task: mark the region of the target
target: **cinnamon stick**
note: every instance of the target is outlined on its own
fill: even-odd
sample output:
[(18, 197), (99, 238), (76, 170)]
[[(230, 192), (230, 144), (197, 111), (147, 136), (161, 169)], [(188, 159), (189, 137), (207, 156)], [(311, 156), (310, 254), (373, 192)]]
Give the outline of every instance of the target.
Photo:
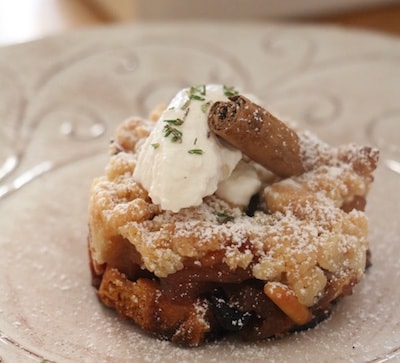
[(208, 115), (208, 124), (210, 129), (229, 144), (240, 150), (251, 159), (265, 167), (280, 177), (287, 177), (301, 174), (305, 171), (301, 158), (300, 143), (299, 138), (295, 131), (279, 120), (262, 107), (254, 103), (242, 95), (236, 95), (229, 98), (227, 102), (220, 101), (213, 104)]

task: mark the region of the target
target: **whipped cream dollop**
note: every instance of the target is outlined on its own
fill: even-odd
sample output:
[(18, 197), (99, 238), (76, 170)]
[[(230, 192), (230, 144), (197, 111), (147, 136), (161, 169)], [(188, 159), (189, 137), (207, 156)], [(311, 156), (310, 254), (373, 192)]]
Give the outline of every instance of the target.
[(243, 207), (247, 206), (252, 196), (258, 192), (262, 184), (256, 169), (252, 164), (242, 161), (240, 161), (236, 166), (231, 175), (226, 179), (219, 183), (216, 193), (217, 196), (233, 204)]
[[(227, 101), (228, 97), (238, 92), (232, 88), (221, 85), (203, 85), (183, 89), (177, 93), (160, 117), (149, 136), (138, 151), (138, 158), (133, 177), (138, 182), (147, 190), (153, 202), (160, 205), (162, 209), (177, 212), (183, 208), (200, 205), (204, 197), (214, 194), (223, 181), (220, 196), (232, 203), (246, 205), (260, 183), (249, 180), (257, 177), (256, 173), (252, 173), (249, 168), (242, 165), (231, 177), (233, 171), (242, 158), (242, 152), (222, 142), (209, 130), (207, 119), (209, 110), (212, 104), (217, 101)], [(246, 175), (241, 177), (242, 173)]]

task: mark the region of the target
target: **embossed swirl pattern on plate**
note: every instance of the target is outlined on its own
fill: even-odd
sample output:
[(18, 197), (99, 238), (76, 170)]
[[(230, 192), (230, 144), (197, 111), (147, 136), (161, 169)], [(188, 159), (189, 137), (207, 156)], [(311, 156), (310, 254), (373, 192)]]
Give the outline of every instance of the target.
[[(269, 57), (285, 63), (289, 58), (288, 67), (285, 71), (274, 76), (263, 88), (262, 92), (265, 98), (271, 105), (284, 113), (288, 108), (294, 120), (302, 122), (314, 129), (328, 128), (344, 119), (351, 122), (351, 118), (358, 117), (364, 118), (365, 132), (369, 142), (381, 149), (385, 166), (396, 173), (400, 173), (400, 138), (397, 131), (400, 120), (400, 111), (397, 107), (397, 100), (383, 102), (366, 102), (362, 99), (356, 100), (346, 97), (347, 93), (342, 91), (351, 88), (356, 88), (352, 94), (368, 100), (379, 99), (381, 95), (386, 94), (391, 83), (398, 82), (400, 56), (389, 52), (381, 52), (372, 50), (350, 55), (345, 52), (336, 54), (327, 59), (319, 60), (319, 46), (317, 40), (310, 35), (298, 34), (283, 31), (278, 35), (273, 31), (264, 35), (260, 43), (262, 49)], [(382, 82), (381, 75), (385, 67), (392, 68), (394, 72), (393, 77)], [(353, 102), (360, 106), (351, 114), (345, 112)], [(365, 81), (367, 72), (372, 72), (371, 81)], [(372, 120), (370, 114), (377, 115)], [(373, 83), (376, 76), (377, 82)]]
[[(158, 40), (153, 44), (147, 40), (133, 48), (122, 46), (112, 49), (97, 47), (86, 49), (68, 57), (57, 64), (52, 64), (40, 75), (35, 83), (34, 96), (24, 103), (23, 89), (17, 89), (9, 94), (10, 98), (1, 110), (3, 115), (10, 120), (10, 128), (13, 133), (4, 135), (5, 141), (1, 150), (0, 199), (7, 197), (41, 176), (65, 166), (104, 151), (107, 141), (106, 136), (110, 137), (108, 131), (113, 129), (107, 114), (107, 110), (119, 107), (121, 111), (117, 121), (130, 114), (130, 104), (138, 113), (147, 114), (159, 100), (164, 100), (166, 94), (170, 96), (178, 89), (190, 83), (190, 73), (182, 74), (182, 68), (173, 63), (170, 70), (153, 81), (138, 85), (137, 72), (146, 67), (155, 59), (162, 59), (162, 54), (172, 47), (183, 65), (190, 59), (201, 79), (232, 84), (245, 83), (248, 78), (229, 57), (217, 57), (214, 53), (223, 53), (205, 42), (193, 47), (158, 44)], [(27, 354), (26, 359), (45, 359), (40, 353), (22, 345), (17, 340), (3, 334), (2, 342)], [(20, 305), (14, 304), (18, 321), (24, 323), (25, 328), (34, 337), (34, 330)], [(1, 70), (5, 79), (11, 83), (16, 79), (18, 73), (4, 66)], [(18, 301), (17, 292), (10, 281), (8, 294), (15, 294), (14, 302)], [(121, 92), (129, 97), (121, 96), (120, 89), (128, 89), (132, 84), (136, 85), (131, 95), (128, 91)], [(33, 149), (36, 154), (32, 163), (24, 163)], [(18, 116), (10, 114), (11, 104), (20, 111)], [(101, 84), (103, 91), (93, 88), (93, 83)], [(42, 345), (41, 340), (34, 342), (38, 350)], [(64, 101), (63, 94), (68, 94), (68, 103)], [(92, 66), (99, 63), (103, 64), (101, 68)], [(189, 43), (190, 39), (186, 39), (184, 43)], [(68, 84), (62, 83), (68, 78)], [(150, 68), (144, 72), (152, 72)]]
[[(98, 47), (86, 49), (70, 56), (58, 63), (52, 64), (37, 79), (33, 97), (27, 103), (23, 96), (22, 82), (18, 79), (17, 72), (0, 64), (4, 82), (14, 85), (7, 94), (8, 100), (1, 105), (1, 114), (11, 123), (5, 128), (13, 132), (2, 135), (6, 139), (1, 143), (0, 164), (0, 199), (9, 195), (36, 178), (65, 164), (76, 161), (76, 156), (65, 160), (43, 159), (36, 165), (30, 166), (21, 171), (19, 175), (6, 184), (6, 177), (16, 172), (26, 155), (30, 144), (41, 137), (59, 139), (60, 134), (65, 137), (57, 147), (68, 141), (66, 148), (76, 146), (75, 141), (90, 142), (105, 136), (110, 120), (101, 116), (106, 110), (118, 107), (126, 112), (120, 115), (121, 120), (132, 112), (143, 115), (148, 114), (156, 104), (175, 93), (179, 89), (190, 83), (190, 69), (195, 68), (198, 79), (215, 82), (234, 84), (245, 84), (249, 78), (238, 61), (210, 43), (183, 37), (177, 45), (174, 41), (160, 41), (159, 37), (141, 40), (135, 47), (120, 46), (113, 49)], [(160, 74), (154, 81), (141, 82), (137, 75), (138, 71), (152, 73), (152, 66), (156, 69), (164, 68), (165, 74)], [(169, 64), (163, 55), (172, 50), (181, 64), (176, 61)], [(63, 94), (69, 95), (68, 103), (62, 101)], [(131, 94), (121, 91), (133, 86)], [(11, 115), (12, 110), (19, 110), (19, 115)], [(101, 68), (93, 66), (99, 63), (103, 64)], [(52, 134), (44, 135), (48, 130), (52, 130)], [(67, 78), (70, 82), (60, 84)], [(99, 83), (99, 87), (92, 86)]]
[[(279, 111), (291, 110), (293, 117), (323, 132), (335, 132), (352, 117), (362, 102), (345, 98), (341, 91), (346, 87), (352, 87), (347, 76), (354, 73), (358, 90), (366, 70), (372, 69), (372, 80), (378, 79), (380, 70), (387, 66), (398, 67), (399, 58), (370, 50), (349, 56), (343, 50), (321, 59), (322, 37), (296, 29), (272, 29), (255, 34), (253, 49), (259, 57), (259, 62), (271, 68), (260, 69), (257, 75), (253, 75), (248, 68), (252, 63), (247, 53), (231, 49), (217, 40), (205, 40), (193, 32), (170, 39), (168, 32), (139, 37), (124, 32), (125, 39), (114, 41), (113, 45), (100, 45), (95, 37), (83, 47), (73, 48), (57, 61), (51, 61), (44, 71), (35, 76), (33, 89), (26, 90), (22, 77), (11, 65), (0, 63), (0, 82), (8, 88), (4, 100), (0, 104), (0, 116), (5, 120), (0, 135), (0, 201), (43, 175), (85, 158), (92, 158), (105, 150), (108, 140), (117, 123), (133, 113), (144, 116), (158, 103), (167, 99), (178, 89), (189, 84), (211, 82), (238, 85), (260, 96)], [(366, 122), (366, 135), (370, 141), (381, 148), (387, 161), (399, 162), (399, 142), (394, 129), (400, 114), (395, 101), (382, 105), (366, 105), (366, 110), (359, 113)], [(34, 360), (46, 358), (19, 343), (18, 339), (0, 334), (0, 345), (4, 342), (28, 354)], [(17, 315), (33, 333), (32, 324), (23, 307), (16, 305)], [(371, 98), (385, 88), (384, 83), (368, 91), (364, 97)], [(386, 165), (398, 173), (397, 164)], [(67, 342), (78, 351), (80, 347), (73, 342)], [(10, 287), (10, 293), (19, 294), (15, 287)], [(37, 337), (36, 344), (40, 347), (42, 337)], [(390, 354), (397, 356), (396, 348)], [(165, 57), (173, 52), (174, 58)]]
[(384, 156), (384, 161), (386, 166), (395, 173), (400, 174), (400, 135), (398, 131), (400, 122), (400, 109), (391, 109), (393, 110), (388, 110), (370, 120), (370, 121), (367, 125), (366, 132), (371, 142), (379, 148)]

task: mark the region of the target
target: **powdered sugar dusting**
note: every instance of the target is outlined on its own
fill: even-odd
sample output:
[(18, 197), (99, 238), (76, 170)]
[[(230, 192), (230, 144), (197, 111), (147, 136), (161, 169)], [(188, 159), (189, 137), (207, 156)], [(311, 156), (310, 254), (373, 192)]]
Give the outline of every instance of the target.
[(335, 148), (330, 147), (310, 133), (301, 133), (300, 138), (304, 163), (308, 171), (302, 175), (281, 180), (267, 180), (260, 206), (253, 216), (248, 216), (242, 208), (233, 206), (216, 196), (206, 197), (201, 205), (182, 209), (177, 213), (161, 210), (152, 203), (146, 192), (132, 177), (135, 166), (135, 158), (127, 156), (130, 150), (122, 151), (110, 159), (107, 176), (99, 179), (93, 184), (91, 203), (93, 221), (98, 227), (92, 230), (94, 255), (100, 264), (102, 260), (102, 241), (119, 234), (131, 242), (142, 257), (142, 267), (160, 277), (165, 277), (182, 269), (189, 258), (201, 267), (203, 259), (213, 255), (222, 255), (222, 259), (216, 258), (214, 264), (226, 264), (233, 271), (241, 267), (259, 280), (283, 282), (288, 285), (303, 305), (312, 307), (322, 295), (328, 281), (326, 275), (328, 270), (331, 281), (337, 281), (338, 286), (360, 280), (364, 270), (368, 245), (368, 222), (363, 212), (354, 210), (349, 213), (343, 211), (341, 206), (351, 202), (354, 196), (365, 197), (368, 192), (375, 160), (371, 151), (356, 148), (352, 145)]
[[(105, 90), (119, 89), (114, 97), (104, 97), (98, 92), (88, 92), (99, 82), (90, 82), (85, 105), (112, 123), (128, 110), (146, 111), (147, 105), (154, 104), (161, 93), (186, 79), (209, 74), (211, 65), (218, 75), (265, 91), (268, 85), (268, 97), (291, 116), (303, 116), (333, 141), (339, 141), (351, 133), (360, 141), (368, 137), (390, 152), (387, 157), (395, 155), (386, 141), (396, 139), (398, 109), (396, 95), (400, 83), (396, 81), (399, 49), (397, 39), (336, 29), (282, 26), (218, 26), (219, 37), (213, 38), (214, 26), (189, 24), (183, 37), (181, 24), (168, 26), (152, 24), (146, 28), (103, 30), (76, 33), (60, 42), (52, 39), (22, 47), (2, 50), (11, 67), (2, 67), (7, 82), (19, 78), (15, 70), (24, 70), (24, 81), (4, 89), (5, 98), (18, 102), (29, 84), (41, 86), (42, 97), (28, 97), (26, 122), (35, 119), (41, 123), (22, 122), (21, 136), (33, 125), (39, 126), (29, 132), (31, 142), (26, 145), (27, 162), (39, 162), (38, 157), (46, 155), (68, 157), (97, 146), (104, 150), (104, 137), (90, 142), (73, 142), (64, 153), (52, 154), (53, 146), (60, 147), (60, 138), (40, 137), (44, 135), (55, 135), (60, 115), (75, 102), (69, 102), (68, 94), (78, 101), (76, 92), (66, 92), (98, 73)], [(5, 362), (30, 361), (23, 351), (4, 342), (3, 334), (13, 337), (24, 346), (56, 362), (149, 362), (170, 361), (219, 362), (244, 361), (298, 362), (299, 357), (305, 362), (330, 361), (357, 362), (398, 361), (399, 309), (399, 261), (399, 216), (398, 176), (380, 167), (369, 197), (367, 209), (370, 220), (370, 236), (373, 266), (350, 298), (341, 301), (332, 317), (312, 330), (279, 340), (248, 344), (231, 340), (211, 344), (204, 348), (186, 350), (141, 334), (132, 324), (126, 324), (110, 312), (100, 307), (90, 286), (85, 251), (87, 204), (87, 183), (104, 168), (104, 158), (100, 156), (72, 164), (64, 169), (51, 172), (1, 201), (1, 223), (0, 334), (0, 355)], [(148, 62), (172, 47), (177, 60), (186, 68), (175, 67), (176, 71), (166, 79), (164, 61), (152, 68), (155, 72), (155, 82), (148, 87)], [(275, 74), (259, 76), (258, 64), (271, 64)], [(2, 125), (13, 126), (14, 113), (6, 112)], [(61, 292), (62, 281), (56, 278), (64, 273), (69, 277), (63, 280), (70, 290)], [(245, 51), (232, 52), (231, 44), (246, 44)], [(173, 43), (174, 35), (194, 42), (183, 44)], [(254, 49), (260, 57), (249, 59), (248, 53)], [(108, 43), (114, 45), (113, 52), (103, 52)], [(8, 358), (10, 349), (15, 349), (17, 358)], [(23, 324), (17, 329), (12, 329), (14, 320)], [(57, 108), (52, 112), (50, 103), (62, 98), (62, 102), (51, 103)], [(129, 67), (122, 76), (121, 69), (127, 62)], [(237, 42), (242, 39), (255, 38), (253, 42)], [(138, 44), (140, 52), (135, 52), (131, 44)], [(52, 318), (54, 309), (60, 310), (56, 319)], [(112, 66), (111, 72), (103, 72), (106, 65)], [(4, 153), (13, 150), (2, 144)], [(28, 164), (21, 164), (15, 176)], [(385, 82), (372, 82), (387, 77)], [(57, 62), (50, 53), (57, 54)], [(375, 86), (365, 88), (367, 82)]]

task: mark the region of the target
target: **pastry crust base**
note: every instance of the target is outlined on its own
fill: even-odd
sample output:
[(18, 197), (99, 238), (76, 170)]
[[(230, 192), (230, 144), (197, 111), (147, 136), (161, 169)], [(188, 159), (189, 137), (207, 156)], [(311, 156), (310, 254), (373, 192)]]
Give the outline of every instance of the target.
[(378, 159), (378, 150), (348, 145), (335, 148), (329, 147), (308, 133), (299, 134), (302, 148), (302, 158), (306, 171), (301, 175), (283, 179), (274, 176), (264, 179), (264, 187), (253, 210), (245, 211), (214, 196), (207, 197), (201, 206), (184, 209), (177, 213), (163, 211), (151, 201), (146, 191), (132, 179), (132, 174), (135, 166), (137, 149), (152, 128), (152, 122), (139, 119), (130, 119), (120, 125), (111, 148), (111, 157), (104, 176), (93, 181), (90, 194), (89, 251), (94, 286), (98, 289), (98, 296), (104, 304), (117, 310), (120, 315), (130, 318), (145, 331), (186, 346), (195, 346), (230, 332), (251, 340), (277, 336), (309, 326), (327, 316), (334, 302), (340, 297), (351, 293), (353, 286), (362, 278), (368, 259), (368, 221), (363, 211)]

